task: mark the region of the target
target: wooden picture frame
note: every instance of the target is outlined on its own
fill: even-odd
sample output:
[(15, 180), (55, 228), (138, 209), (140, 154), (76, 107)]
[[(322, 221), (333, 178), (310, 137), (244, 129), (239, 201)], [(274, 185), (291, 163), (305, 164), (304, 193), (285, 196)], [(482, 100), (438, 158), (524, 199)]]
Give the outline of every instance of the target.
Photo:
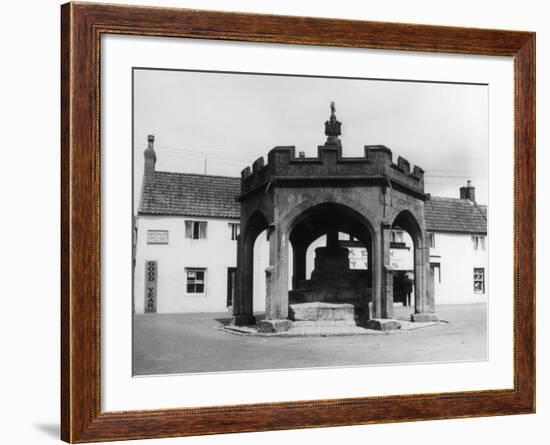
[[(461, 28), (314, 18), (96, 4), (68, 3), (61, 7), (61, 149), (61, 219), (62, 223), (61, 266), (61, 370), (61, 438), (69, 443), (211, 434), (452, 418), (530, 413), (535, 412), (535, 34), (528, 32)], [(515, 76), (514, 280), (514, 389), (272, 403), (128, 412), (102, 412), (100, 401), (100, 232), (100, 38), (105, 33), (291, 44), (505, 56), (513, 56)]]

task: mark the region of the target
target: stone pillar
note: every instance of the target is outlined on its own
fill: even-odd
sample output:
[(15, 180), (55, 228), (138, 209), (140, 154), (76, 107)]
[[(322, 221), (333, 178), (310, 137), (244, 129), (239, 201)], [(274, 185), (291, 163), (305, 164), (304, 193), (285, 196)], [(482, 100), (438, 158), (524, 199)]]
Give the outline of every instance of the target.
[(437, 321), (438, 318), (435, 312), (433, 288), (429, 292), (428, 285), (428, 277), (430, 272), (429, 261), (429, 247), (424, 247), (424, 243), (416, 242), (415, 247), (414, 263), (415, 271), (415, 313), (411, 315), (411, 320), (418, 322)]
[(256, 323), (253, 314), (253, 269), (254, 239), (250, 236), (245, 236), (244, 233), (239, 236), (238, 241), (237, 257), (236, 286), (233, 304), (233, 318), (232, 323), (239, 326), (244, 326)]
[(332, 229), (327, 232), (326, 239), (326, 247), (331, 248), (337, 248), (338, 246), (338, 232), (336, 229)]
[(372, 272), (372, 304), (370, 318), (374, 318), (378, 319), (382, 317), (382, 253), (381, 255), (382, 247), (382, 236), (380, 231), (377, 231), (372, 242), (372, 258), (371, 262)]
[(293, 272), (292, 281), (293, 289), (296, 289), (298, 280), (305, 280), (306, 276), (306, 258), (307, 248), (304, 244), (300, 243), (300, 244), (293, 245)]
[(266, 287), (265, 292), (266, 300), (265, 305), (266, 315), (272, 312), (271, 308), (271, 304), (272, 298), (271, 299), (272, 292), (273, 280), (273, 276), (274, 266), (267, 266), (265, 270), (265, 283)]
[[(426, 287), (427, 291), (426, 293), (425, 312), (435, 315), (435, 293), (434, 289), (435, 283), (434, 271), (430, 268), (429, 251), (429, 247), (426, 247), (424, 259), (425, 259), (424, 269), (426, 274)], [(437, 316), (434, 317), (437, 319)]]
[(384, 222), (381, 225), (381, 236), (382, 250), (381, 254), (382, 258), (382, 282), (381, 305), (381, 318), (393, 318), (394, 313), (393, 308), (393, 269), (391, 265), (390, 249), (391, 233), (391, 225)]
[(277, 224), (272, 224), (269, 226), (270, 264), (271, 267), (270, 272), (271, 276), (270, 283), (270, 295), (266, 295), (266, 319), (271, 320), (288, 319), (288, 253), (289, 243), (287, 233)]
[(431, 268), (427, 268), (427, 292), (426, 307), (426, 311), (431, 313), (435, 312), (434, 301), (434, 272)]
[(424, 257), (426, 252), (419, 246), (415, 244), (414, 251), (414, 274), (415, 296), (415, 313), (424, 313), (426, 308), (426, 284), (425, 267), (424, 265), (425, 261)]

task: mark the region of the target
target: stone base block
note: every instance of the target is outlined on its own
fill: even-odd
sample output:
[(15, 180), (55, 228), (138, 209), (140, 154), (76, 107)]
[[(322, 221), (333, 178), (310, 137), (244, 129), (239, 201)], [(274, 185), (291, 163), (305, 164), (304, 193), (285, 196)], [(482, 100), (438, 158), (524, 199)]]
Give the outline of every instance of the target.
[(365, 328), (370, 329), (384, 331), (390, 331), (397, 330), (401, 329), (401, 324), (397, 320), (391, 319), (370, 319), (364, 324)]
[(276, 320), (260, 320), (257, 325), (258, 332), (265, 333), (271, 333), (284, 332), (288, 330), (292, 325), (292, 321), (287, 319), (278, 319)]
[(236, 326), (245, 326), (254, 325), (256, 322), (255, 317), (251, 315), (240, 314), (238, 315), (234, 315), (232, 319), (230, 324)]
[(439, 321), (437, 314), (433, 313), (415, 313), (411, 315), (411, 321), (414, 322), (435, 322)]
[(333, 321), (340, 320), (353, 321), (355, 317), (354, 312), (354, 306), (351, 304), (338, 304), (319, 302), (311, 302), (309, 303), (301, 303), (289, 305), (289, 318), (298, 321), (308, 321), (329, 320)]

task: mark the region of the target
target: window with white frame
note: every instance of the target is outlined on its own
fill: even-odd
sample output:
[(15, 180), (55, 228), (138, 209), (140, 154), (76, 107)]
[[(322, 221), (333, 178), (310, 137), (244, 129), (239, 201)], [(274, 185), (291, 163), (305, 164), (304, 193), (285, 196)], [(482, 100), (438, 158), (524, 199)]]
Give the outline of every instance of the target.
[(188, 294), (205, 294), (206, 276), (206, 268), (186, 268), (186, 289)]
[(485, 292), (485, 277), (484, 268), (474, 268), (473, 277), (474, 293), (479, 294), (484, 294)]
[(430, 268), (434, 275), (434, 282), (442, 283), (441, 282), (441, 264), (439, 263), (430, 263)]
[(185, 220), (185, 237), (191, 239), (206, 239), (207, 235), (207, 221), (201, 221)]
[(427, 243), (429, 248), (434, 248), (436, 247), (435, 242), (435, 233), (431, 232), (428, 232), (427, 235)]
[(229, 227), (231, 240), (237, 240), (240, 232), (240, 224), (238, 223), (229, 223)]
[(404, 242), (403, 231), (399, 230), (395, 230), (391, 231), (391, 242), (394, 243), (402, 243)]
[(474, 250), (485, 250), (485, 236), (481, 235), (473, 235), (472, 237), (472, 241)]

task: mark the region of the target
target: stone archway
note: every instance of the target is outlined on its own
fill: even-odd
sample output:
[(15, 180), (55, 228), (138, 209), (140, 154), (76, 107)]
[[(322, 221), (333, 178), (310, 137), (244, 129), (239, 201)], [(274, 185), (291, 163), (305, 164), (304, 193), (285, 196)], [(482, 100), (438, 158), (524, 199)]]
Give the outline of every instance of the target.
[(254, 268), (254, 247), (256, 240), (260, 234), (269, 227), (268, 220), (262, 212), (256, 209), (241, 227), (241, 231), (238, 240), (237, 260), (238, 266), (237, 281), (236, 281), (238, 293), (233, 305), (234, 323), (238, 325), (249, 325), (255, 323), (255, 319), (253, 315), (253, 290)]
[[(318, 302), (323, 303), (352, 305), (357, 320), (366, 321), (369, 317), (369, 303), (372, 297), (373, 257), (375, 232), (370, 222), (356, 210), (345, 205), (329, 201), (308, 208), (294, 218), (288, 228), (289, 239), (293, 252), (292, 288), (289, 293), (289, 301), (291, 310), (299, 304)], [(367, 252), (368, 264), (366, 270), (350, 268), (350, 245), (360, 246)], [(326, 238), (326, 244), (315, 249), (315, 266), (309, 279), (306, 276), (306, 254), (310, 245), (322, 236)], [(339, 234), (347, 234), (352, 241), (339, 239)]]
[(398, 227), (406, 231), (411, 237), (413, 241), (414, 292), (415, 294), (415, 305), (414, 312), (411, 316), (412, 321), (432, 321), (437, 320), (434, 304), (433, 293), (429, 288), (430, 277), (429, 260), (429, 248), (426, 244), (425, 232), (418, 220), (410, 210), (402, 210), (394, 218), (391, 228), (394, 229)]

